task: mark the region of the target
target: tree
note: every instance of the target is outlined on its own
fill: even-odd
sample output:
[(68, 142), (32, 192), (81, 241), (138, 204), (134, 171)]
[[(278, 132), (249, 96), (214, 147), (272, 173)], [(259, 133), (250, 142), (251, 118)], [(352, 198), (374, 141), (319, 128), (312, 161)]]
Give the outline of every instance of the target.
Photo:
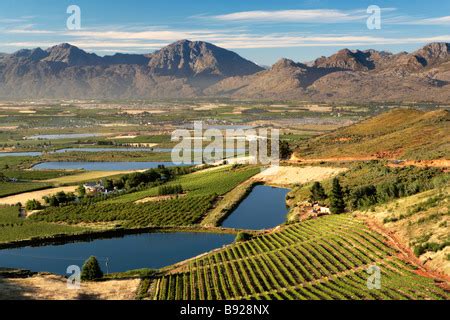
[(113, 180), (109, 179), (107, 179), (103, 181), (104, 188), (109, 191), (112, 191), (114, 189), (114, 185)]
[(26, 207), (25, 205), (26, 210), (32, 211), (35, 210), (39, 210), (43, 208), (41, 203), (38, 201), (34, 199), (32, 200), (28, 200), (26, 203)]
[(84, 185), (79, 185), (77, 189), (78, 194), (80, 197), (84, 197), (86, 195), (86, 191)]
[(321, 182), (314, 182), (313, 187), (312, 185), (310, 199), (312, 202), (316, 202), (325, 200), (327, 197), (327, 196), (324, 189), (320, 183)]
[(331, 213), (335, 214), (339, 214), (344, 212), (345, 210), (345, 203), (343, 197), (343, 193), (342, 188), (338, 179), (334, 177), (332, 184), (332, 188), (330, 198), (330, 209)]
[(81, 276), (81, 280), (86, 281), (90, 281), (102, 278), (103, 277), (103, 273), (96, 258), (97, 257), (91, 256), (90, 258), (86, 260), (82, 268)]
[(285, 160), (289, 159), (292, 153), (292, 151), (288, 142), (284, 140), (282, 141), (280, 141), (279, 148), (280, 158), (281, 160)]

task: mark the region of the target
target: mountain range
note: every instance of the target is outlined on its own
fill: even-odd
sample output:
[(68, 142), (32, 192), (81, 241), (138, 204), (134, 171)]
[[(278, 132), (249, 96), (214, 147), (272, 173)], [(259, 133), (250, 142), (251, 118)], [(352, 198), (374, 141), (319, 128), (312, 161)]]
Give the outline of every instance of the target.
[(11, 54), (0, 54), (0, 98), (70, 98), (85, 99), (106, 98), (110, 99), (224, 97), (243, 99), (298, 99), (316, 101), (345, 101), (350, 102), (387, 101), (446, 102), (450, 101), (450, 43), (431, 43), (412, 53), (403, 52), (396, 54), (382, 51), (370, 50), (365, 51), (344, 49), (328, 57), (321, 57), (310, 63), (301, 63), (282, 58), (272, 66), (263, 68), (233, 52), (206, 42), (181, 40), (150, 54), (118, 54), (103, 57), (85, 51), (66, 43), (46, 49), (23, 49)]

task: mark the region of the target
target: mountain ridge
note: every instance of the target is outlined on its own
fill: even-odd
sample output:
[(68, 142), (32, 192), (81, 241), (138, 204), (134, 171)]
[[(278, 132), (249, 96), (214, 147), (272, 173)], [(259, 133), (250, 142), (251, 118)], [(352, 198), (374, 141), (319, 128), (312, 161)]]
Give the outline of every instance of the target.
[(176, 98), (217, 97), (284, 100), (295, 99), (318, 101), (423, 101), (446, 102), (450, 101), (450, 43), (430, 43), (411, 53), (402, 52), (395, 54), (383, 51), (343, 49), (328, 57), (320, 57), (312, 62), (306, 64), (282, 58), (269, 68), (263, 68), (233, 52), (202, 41), (179, 40), (150, 54), (118, 54), (102, 57), (66, 43), (47, 48), (23, 49), (11, 54), (0, 54), (0, 98), (77, 98), (81, 96), (89, 98)]

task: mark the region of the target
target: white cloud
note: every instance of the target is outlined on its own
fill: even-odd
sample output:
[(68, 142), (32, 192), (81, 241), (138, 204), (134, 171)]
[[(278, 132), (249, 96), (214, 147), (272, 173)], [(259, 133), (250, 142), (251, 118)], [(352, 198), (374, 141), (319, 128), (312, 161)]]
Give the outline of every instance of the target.
[[(207, 41), (219, 46), (230, 49), (278, 48), (299, 47), (346, 47), (380, 45), (419, 44), (434, 42), (450, 42), (450, 34), (431, 37), (417, 37), (393, 38), (369, 36), (339, 35), (322, 35), (282, 34), (275, 33), (264, 35), (259, 35), (244, 33), (241, 34), (212, 32), (208, 34), (203, 32), (192, 31), (185, 35), (201, 34), (201, 40)], [(120, 38), (112, 37), (112, 33), (108, 36), (104, 37), (96, 33), (86, 33), (81, 37), (74, 37), (67, 42), (86, 50), (99, 51), (137, 52), (148, 51), (158, 49), (169, 44), (175, 40), (180, 40), (179, 36), (173, 39), (169, 37), (165, 39), (159, 36), (154, 38), (149, 34), (144, 38), (143, 34), (132, 36), (128, 38)], [(47, 41), (29, 41), (25, 42), (20, 41), (0, 44), (9, 47), (24, 48), (39, 47), (49, 47), (55, 45), (55, 42)], [(196, 37), (189, 37), (193, 40), (200, 40)], [(173, 30), (168, 33), (172, 35)]]
[(418, 19), (417, 24), (426, 25), (450, 25), (450, 16), (442, 16), (444, 17), (431, 18), (419, 20)]
[(237, 12), (228, 14), (212, 16), (211, 18), (221, 21), (271, 22), (293, 22), (316, 23), (329, 23), (346, 22), (364, 19), (367, 17), (367, 13), (362, 10), (344, 11), (332, 9), (316, 9), (312, 10), (286, 10), (264, 11), (249, 11)]

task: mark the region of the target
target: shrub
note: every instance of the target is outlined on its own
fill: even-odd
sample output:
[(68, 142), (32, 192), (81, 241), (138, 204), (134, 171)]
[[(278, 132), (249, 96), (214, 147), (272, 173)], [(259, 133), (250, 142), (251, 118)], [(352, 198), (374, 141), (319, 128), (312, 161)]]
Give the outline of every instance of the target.
[(35, 210), (39, 210), (43, 208), (42, 204), (38, 201), (34, 199), (32, 200), (28, 200), (26, 203), (26, 207), (25, 205), (26, 210), (32, 211)]
[(81, 276), (81, 280), (86, 281), (90, 281), (102, 278), (103, 277), (103, 273), (96, 258), (97, 257), (91, 256), (90, 258), (86, 260), (82, 268)]
[(169, 186), (164, 185), (159, 187), (158, 192), (159, 195), (166, 195), (179, 194), (183, 193), (183, 189), (181, 185), (167, 185)]
[(235, 242), (244, 242), (250, 240), (252, 237), (252, 235), (248, 233), (244, 232), (239, 232), (236, 237)]

